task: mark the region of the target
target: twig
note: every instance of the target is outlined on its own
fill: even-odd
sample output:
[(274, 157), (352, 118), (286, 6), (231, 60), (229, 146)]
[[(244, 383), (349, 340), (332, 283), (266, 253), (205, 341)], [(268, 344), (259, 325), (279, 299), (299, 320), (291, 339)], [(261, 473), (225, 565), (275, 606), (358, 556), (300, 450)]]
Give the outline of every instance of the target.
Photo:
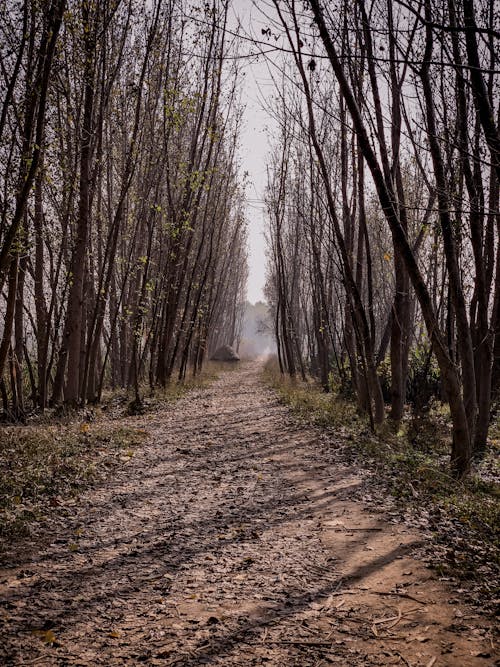
[(43, 654), (29, 661), (24, 663), (24, 664), (28, 665), (32, 665), (47, 659), (49, 655), (50, 654)]
[(327, 526), (325, 523), (324, 526), (331, 528), (336, 528), (343, 529), (349, 532), (358, 531), (362, 531), (366, 532), (371, 531), (381, 531), (384, 529), (380, 527), (348, 527), (341, 523), (336, 523), (331, 526)]
[(403, 655), (396, 651), (395, 652), (395, 653), (404, 663), (407, 667), (412, 667), (411, 663), (406, 659), (405, 659)]
[(432, 602), (423, 601), (409, 594), (405, 593), (394, 592), (376, 591), (366, 591), (369, 593), (385, 596), (397, 596), (403, 598), (412, 600), (422, 605), (435, 604)]
[(387, 622), (391, 623), (387, 629), (394, 627), (399, 623), (402, 618), (406, 616), (416, 612), (420, 608), (413, 608), (403, 613), (400, 608), (398, 611), (398, 615), (390, 617), (373, 620), (373, 624), (376, 625), (382, 624)]
[(389, 624), (386, 629), (391, 629), (397, 625), (403, 617), (415, 612), (416, 610), (417, 609), (413, 609), (408, 611), (403, 614), (400, 608), (398, 608), (398, 617), (392, 620), (394, 621)]
[(304, 646), (319, 646), (332, 647), (332, 642), (324, 641), (309, 641), (303, 640), (305, 641), (295, 640), (269, 640), (268, 643), (275, 644), (293, 645)]
[(401, 611), (402, 610), (398, 609), (398, 615), (396, 616), (389, 617), (385, 618), (377, 619), (373, 621), (373, 625), (377, 625), (382, 624), (387, 622), (398, 621), (401, 619), (402, 615)]

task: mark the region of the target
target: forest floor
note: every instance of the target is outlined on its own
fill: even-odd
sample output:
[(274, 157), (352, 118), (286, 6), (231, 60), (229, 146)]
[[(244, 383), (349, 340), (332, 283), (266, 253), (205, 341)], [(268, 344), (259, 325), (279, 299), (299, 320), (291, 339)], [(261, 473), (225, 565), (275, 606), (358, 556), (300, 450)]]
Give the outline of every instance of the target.
[(349, 443), (319, 429), (301, 424), (262, 381), (262, 366), (254, 362), (222, 375), (208, 387), (194, 391), (154, 413), (123, 419), (123, 427), (147, 431), (143, 441), (110, 474), (65, 507), (55, 506), (29, 539), (15, 539), (6, 550), (0, 572), (1, 665), (259, 665), (307, 667), (373, 665), (480, 667), (499, 664), (493, 619), (462, 601), (462, 588), (441, 579), (417, 557), (425, 535), (404, 521), (390, 500), (372, 492), (369, 476), (347, 454)]

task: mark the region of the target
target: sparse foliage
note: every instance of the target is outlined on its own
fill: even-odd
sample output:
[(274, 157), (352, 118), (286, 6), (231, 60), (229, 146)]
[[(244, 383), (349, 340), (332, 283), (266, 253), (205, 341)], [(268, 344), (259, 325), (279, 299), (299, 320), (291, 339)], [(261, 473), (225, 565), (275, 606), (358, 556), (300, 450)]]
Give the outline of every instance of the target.
[(182, 381), (189, 369), (198, 374), (209, 350), (222, 340), (231, 344), (238, 338), (246, 275), (246, 230), (236, 154), (241, 113), (236, 98), (238, 66), (226, 56), (230, 47), (226, 39), (227, 3), (219, 0), (194, 6), (182, 0), (127, 1), (97, 0), (54, 0), (50, 2), (9, 2), (2, 5), (0, 61), (2, 65), (0, 136), (0, 284), (4, 286), (1, 302), (4, 324), (0, 346), (0, 376), (4, 413), (19, 420), (32, 405), (40, 409), (61, 403), (77, 406), (100, 400), (104, 386), (129, 387), (141, 404), (140, 386), (145, 378), (152, 387), (168, 383), (175, 373)]
[[(275, 1), (276, 25), (288, 53), (282, 60), (283, 86), (276, 100), (281, 131), (269, 169), (268, 206), (271, 258), (268, 295), (274, 309), (281, 368), (293, 376), (305, 367), (317, 376), (326, 391), (331, 371), (351, 384), (361, 410), (367, 413), (373, 426), (386, 418), (380, 375), (387, 355), (390, 367), (390, 418), (397, 423), (402, 419), (410, 382), (432, 365), (430, 348), (439, 369), (438, 397), (448, 401), (453, 424), (452, 465), (457, 475), (467, 475), (472, 454), (482, 455), (486, 447), (492, 392), (498, 386), (499, 244), (498, 114), (499, 110), (498, 13), (492, 0), (406, 3), (381, 0), (329, 3), (312, 0), (301, 5), (293, 0)], [(427, 357), (417, 371), (408, 360)]]

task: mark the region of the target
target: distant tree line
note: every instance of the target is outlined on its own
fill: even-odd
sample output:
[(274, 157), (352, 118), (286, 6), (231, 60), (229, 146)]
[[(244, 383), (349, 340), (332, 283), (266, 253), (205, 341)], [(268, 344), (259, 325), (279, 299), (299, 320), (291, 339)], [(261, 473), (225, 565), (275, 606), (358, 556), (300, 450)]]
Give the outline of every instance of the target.
[(408, 397), (418, 407), (433, 393), (449, 402), (453, 431), (451, 462), (458, 477), (468, 472), (472, 455), (485, 452), (493, 396), (500, 386), (500, 257), (499, 253), (500, 103), (500, 13), (496, 0), (449, 0), (409, 2), (386, 0), (323, 1), (274, 0), (276, 20), (268, 29), (287, 53), (277, 62), (275, 116), (279, 129), (269, 167), (267, 202), (271, 264), (267, 293), (272, 304), (281, 370), (293, 376), (313, 372), (328, 391), (334, 380), (354, 392), (359, 408), (367, 414), (373, 426), (385, 420), (387, 401), (390, 405), (389, 419), (400, 422)]
[(5, 414), (21, 419), (28, 409), (60, 404), (77, 405), (100, 400), (104, 386), (132, 388), (138, 401), (143, 381), (154, 387), (198, 371), (214, 346), (237, 339), (246, 279), (246, 232), (236, 155), (241, 115), (236, 96), (238, 72), (227, 56), (227, 2), (216, 0), (198, 5), (182, 0), (11, 0), (0, 4), (0, 308), (3, 324), (0, 333), (0, 388)]

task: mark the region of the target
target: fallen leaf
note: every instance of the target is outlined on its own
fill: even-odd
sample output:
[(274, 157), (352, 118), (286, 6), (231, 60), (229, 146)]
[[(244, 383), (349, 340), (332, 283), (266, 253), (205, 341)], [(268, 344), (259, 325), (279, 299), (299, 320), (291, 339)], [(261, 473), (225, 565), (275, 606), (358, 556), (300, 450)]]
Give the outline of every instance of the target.
[(50, 630), (37, 630), (32, 633), (40, 638), (40, 640), (47, 644), (53, 644), (57, 642), (57, 638), (53, 631), (49, 629)]

